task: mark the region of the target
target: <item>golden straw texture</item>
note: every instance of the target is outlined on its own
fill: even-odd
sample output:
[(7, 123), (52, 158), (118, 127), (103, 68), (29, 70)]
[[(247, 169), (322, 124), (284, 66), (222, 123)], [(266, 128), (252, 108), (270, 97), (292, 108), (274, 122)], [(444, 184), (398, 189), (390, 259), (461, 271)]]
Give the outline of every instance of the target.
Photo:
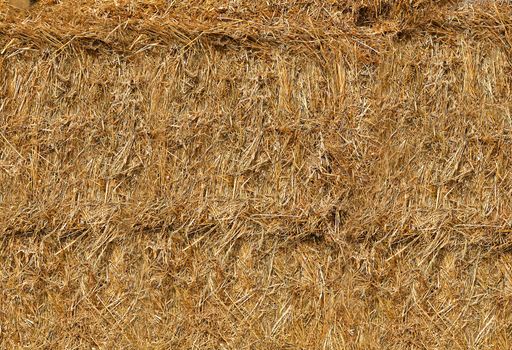
[(332, 0), (282, 1), (105, 1), (43, 0), (24, 10), (0, 3), (0, 349), (508, 349), (512, 348), (512, 97), (512, 4), (498, 1), (336, 1)]

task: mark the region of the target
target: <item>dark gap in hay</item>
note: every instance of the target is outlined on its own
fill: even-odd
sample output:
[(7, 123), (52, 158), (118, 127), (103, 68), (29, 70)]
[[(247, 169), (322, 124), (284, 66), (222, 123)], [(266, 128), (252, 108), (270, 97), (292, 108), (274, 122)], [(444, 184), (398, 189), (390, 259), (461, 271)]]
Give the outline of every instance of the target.
[(404, 29), (399, 31), (394, 35), (393, 39), (397, 41), (398, 42), (405, 42), (410, 41), (413, 37), (415, 33), (413, 30), (410, 30)]
[(392, 9), (392, 5), (387, 2), (379, 2), (378, 7), (372, 6), (362, 6), (358, 8), (355, 14), (355, 25), (359, 27), (369, 27), (374, 25), (378, 20), (382, 19), (386, 19), (389, 15)]

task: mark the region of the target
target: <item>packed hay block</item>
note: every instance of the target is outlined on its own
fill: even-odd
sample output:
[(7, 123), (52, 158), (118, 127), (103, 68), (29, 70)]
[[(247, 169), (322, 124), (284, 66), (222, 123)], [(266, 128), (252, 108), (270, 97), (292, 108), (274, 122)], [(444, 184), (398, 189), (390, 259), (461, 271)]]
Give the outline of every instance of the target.
[(512, 125), (512, 4), (494, 1), (219, 1), (40, 1), (31, 6), (0, 5), (0, 318), (0, 348), (269, 349), (507, 349), (512, 347), (512, 180), (511, 175)]

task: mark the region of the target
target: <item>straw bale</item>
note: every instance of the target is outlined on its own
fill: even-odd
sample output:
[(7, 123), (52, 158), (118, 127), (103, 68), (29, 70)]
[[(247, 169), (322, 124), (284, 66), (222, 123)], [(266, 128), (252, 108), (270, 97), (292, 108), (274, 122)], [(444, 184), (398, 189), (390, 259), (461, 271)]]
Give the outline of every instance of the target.
[(41, 1), (22, 10), (0, 3), (0, 321), (0, 348), (277, 349), (511, 349), (512, 313), (512, 187), (510, 151), (512, 147), (512, 7), (509, 2), (487, 1), (219, 1)]

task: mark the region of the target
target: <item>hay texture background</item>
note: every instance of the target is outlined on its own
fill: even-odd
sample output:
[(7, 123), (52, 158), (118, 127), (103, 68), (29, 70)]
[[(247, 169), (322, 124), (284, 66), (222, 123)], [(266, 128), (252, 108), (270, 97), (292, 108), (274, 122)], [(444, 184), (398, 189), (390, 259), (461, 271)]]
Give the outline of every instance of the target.
[(481, 1), (209, 1), (43, 1), (25, 11), (0, 4), (0, 348), (44, 349), (510, 349), (512, 345), (512, 180), (511, 176), (512, 126), (512, 8), (509, 2)]

